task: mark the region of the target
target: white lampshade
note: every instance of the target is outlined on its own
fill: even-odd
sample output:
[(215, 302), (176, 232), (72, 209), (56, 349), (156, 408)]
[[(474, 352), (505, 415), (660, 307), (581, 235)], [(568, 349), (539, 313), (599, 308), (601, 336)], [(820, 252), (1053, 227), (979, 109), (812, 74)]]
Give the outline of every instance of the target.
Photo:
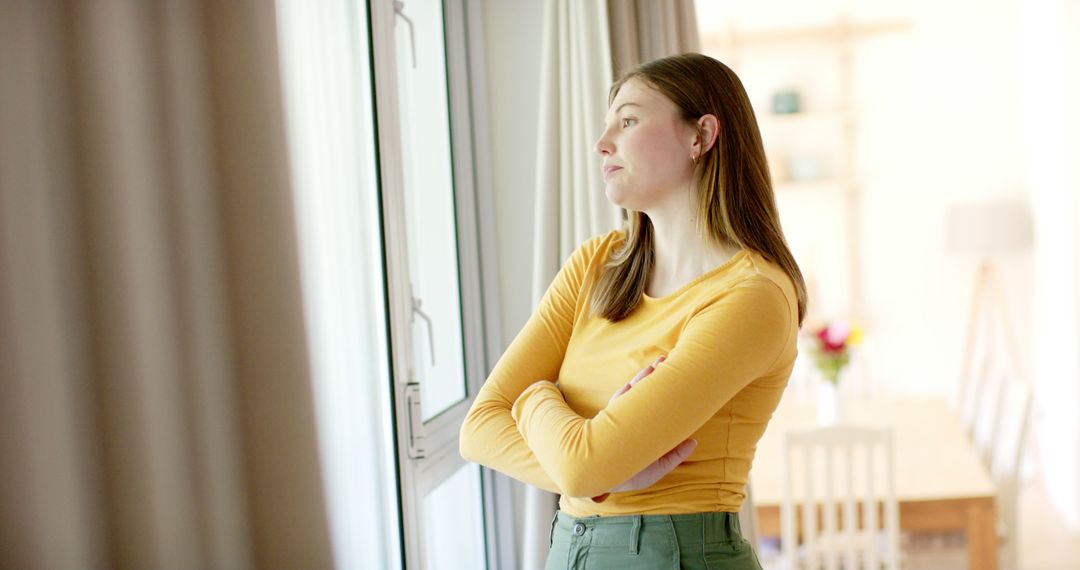
[(947, 248), (950, 252), (988, 256), (1025, 250), (1031, 247), (1033, 239), (1032, 222), (1028, 207), (1025, 203), (1017, 200), (1003, 200), (999, 201), (967, 203), (950, 205), (947, 214)]

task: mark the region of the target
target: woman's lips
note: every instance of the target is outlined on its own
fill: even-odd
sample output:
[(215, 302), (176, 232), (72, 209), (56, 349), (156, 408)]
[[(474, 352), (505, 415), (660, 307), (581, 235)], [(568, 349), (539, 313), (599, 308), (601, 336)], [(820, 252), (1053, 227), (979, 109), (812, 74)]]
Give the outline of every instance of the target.
[(616, 166), (607, 166), (603, 168), (604, 177), (605, 181), (612, 173), (622, 169), (622, 167)]

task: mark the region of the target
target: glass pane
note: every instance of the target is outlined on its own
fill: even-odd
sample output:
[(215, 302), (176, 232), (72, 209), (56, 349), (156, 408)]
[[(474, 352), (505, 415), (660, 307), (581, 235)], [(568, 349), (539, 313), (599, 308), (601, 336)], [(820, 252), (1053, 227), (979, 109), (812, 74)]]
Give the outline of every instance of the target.
[(395, 16), (398, 91), (409, 264), (414, 302), (413, 323), (415, 381), (421, 384), (423, 421), (427, 420), (466, 397), (452, 160), (442, 3), (438, 0), (406, 0)]
[(281, 67), (300, 255), (302, 284), (319, 434), (320, 450), (336, 569), (382, 568), (393, 570), (402, 567), (403, 554), (400, 542), (395, 451), (393, 440), (387, 330), (376, 170), (376, 150), (367, 15), (353, 0), (334, 0), (310, 3), (305, 0), (278, 0)]
[(423, 499), (424, 521), (425, 569), (432, 570), (482, 569), (486, 567), (484, 552), (484, 532), (481, 508), (482, 504), (479, 465), (469, 462), (443, 482)]

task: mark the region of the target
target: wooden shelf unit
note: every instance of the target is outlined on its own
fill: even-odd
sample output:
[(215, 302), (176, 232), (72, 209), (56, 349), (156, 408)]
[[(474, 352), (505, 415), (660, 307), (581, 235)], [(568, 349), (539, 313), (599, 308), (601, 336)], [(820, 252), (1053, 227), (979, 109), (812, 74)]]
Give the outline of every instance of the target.
[[(842, 194), (845, 208), (847, 265), (850, 293), (849, 314), (858, 318), (865, 315), (860, 273), (859, 229), (856, 217), (859, 210), (859, 189), (855, 169), (855, 137), (859, 116), (853, 102), (853, 55), (859, 41), (885, 34), (902, 34), (912, 30), (908, 21), (853, 22), (847, 15), (842, 14), (830, 24), (768, 29), (738, 29), (736, 22), (730, 22), (724, 31), (713, 34), (702, 33), (701, 42), (703, 52), (716, 56), (741, 75), (739, 65), (740, 55), (763, 46), (810, 44), (832, 46), (840, 60), (840, 98), (831, 109), (806, 111), (790, 114), (758, 114), (759, 125), (764, 133), (774, 134), (781, 131), (798, 130), (818, 131), (837, 128), (841, 131), (840, 168), (823, 179), (803, 181), (780, 179), (773, 181), (779, 199), (786, 193), (826, 192)], [(777, 153), (770, 153), (770, 161), (776, 157)]]
[(729, 25), (727, 37), (720, 37), (725, 43), (719, 46), (708, 43), (702, 36), (702, 45), (705, 50), (732, 44), (744, 46), (757, 44), (766, 45), (773, 45), (781, 43), (820, 42), (839, 43), (893, 33), (905, 33), (910, 31), (910, 24), (904, 21), (864, 22), (852, 23), (849, 19), (841, 17), (836, 22), (827, 25), (762, 29), (741, 30)]

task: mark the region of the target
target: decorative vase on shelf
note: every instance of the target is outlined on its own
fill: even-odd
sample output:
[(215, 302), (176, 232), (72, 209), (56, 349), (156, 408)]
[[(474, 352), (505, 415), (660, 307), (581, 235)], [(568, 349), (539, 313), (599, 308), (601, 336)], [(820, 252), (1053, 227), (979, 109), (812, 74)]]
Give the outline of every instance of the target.
[(787, 174), (790, 180), (798, 182), (810, 182), (819, 180), (823, 178), (823, 171), (821, 162), (817, 157), (810, 155), (797, 155), (789, 157), (786, 166)]
[(801, 110), (800, 93), (794, 89), (787, 89), (773, 93), (772, 106), (773, 113), (778, 115), (799, 113)]

